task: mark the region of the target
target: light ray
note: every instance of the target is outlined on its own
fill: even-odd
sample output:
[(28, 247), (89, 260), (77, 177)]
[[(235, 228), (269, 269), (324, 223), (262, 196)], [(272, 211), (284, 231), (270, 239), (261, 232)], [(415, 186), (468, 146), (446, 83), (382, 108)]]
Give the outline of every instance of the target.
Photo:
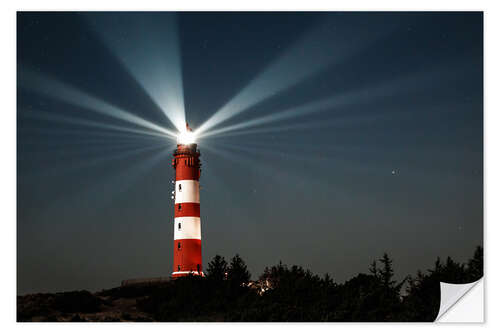
[(157, 150), (166, 148), (164, 144), (151, 144), (146, 146), (128, 145), (122, 145), (121, 147), (117, 147), (101, 149), (98, 156), (93, 156), (87, 154), (83, 155), (79, 152), (74, 154), (82, 159), (76, 162), (74, 156), (70, 156), (64, 155), (69, 158), (66, 160), (60, 158), (59, 162), (63, 162), (63, 165), (47, 168), (37, 168), (34, 173), (26, 173), (25, 178), (34, 177), (32, 178), (49, 177), (57, 177), (59, 178), (67, 174), (77, 173), (90, 168), (94, 168), (107, 163), (120, 160), (140, 154), (145, 152)]
[[(58, 152), (64, 151), (80, 153), (74, 149), (77, 147), (87, 150), (92, 149), (114, 151), (123, 147), (133, 146), (137, 146), (139, 147), (152, 144), (157, 144), (165, 147), (167, 144), (159, 139), (145, 138), (123, 138), (117, 139), (113, 137), (109, 141), (110, 137), (103, 137), (99, 138), (85, 138), (77, 140), (73, 139), (69, 140), (46, 141), (46, 140), (41, 141), (35, 139), (31, 141), (24, 141), (19, 143), (19, 149), (25, 152), (29, 152), (28, 147), (36, 147), (36, 153), (50, 153), (51, 151)], [(45, 131), (50, 136), (52, 131), (49, 130)], [(42, 147), (51, 150), (46, 151), (39, 148)]]
[[(404, 75), (379, 84), (362, 89), (341, 93), (316, 101), (311, 102), (267, 115), (248, 120), (243, 122), (206, 132), (202, 132), (201, 128), (197, 131), (200, 138), (212, 136), (256, 126), (300, 117), (309, 116), (316, 113), (327, 112), (331, 112), (343, 107), (359, 104), (363, 105), (387, 98), (393, 97), (399, 94), (407, 93), (416, 90), (415, 82), (422, 83), (417, 87), (427, 87), (426, 83), (428, 84), (437, 82), (438, 80), (442, 83), (449, 82), (457, 77), (457, 75), (448, 71), (430, 71), (426, 72), (414, 73)], [(292, 129), (305, 128), (303, 125), (299, 125), (294, 127), (285, 127), (280, 129)], [(379, 113), (376, 115), (363, 116), (366, 117), (378, 118), (384, 116), (384, 114)], [(247, 132), (250, 133), (259, 133), (257, 132)], [(343, 120), (344, 123), (349, 120)]]
[[(85, 143), (88, 142), (113, 143), (126, 141), (131, 142), (159, 142), (167, 144), (166, 140), (164, 138), (153, 136), (141, 136), (137, 134), (133, 134), (117, 132), (94, 132), (86, 130), (74, 129), (27, 128), (19, 129), (19, 132), (45, 136), (44, 139), (51, 139), (60, 140), (59, 144), (73, 144), (77, 142)], [(34, 138), (39, 144), (44, 144), (44, 141), (39, 142), (39, 136)], [(29, 142), (23, 139), (22, 143)]]
[(95, 197), (99, 196), (98, 204), (104, 205), (109, 204), (109, 202), (116, 199), (117, 195), (125, 192), (152, 169), (156, 165), (171, 154), (173, 147), (172, 145), (169, 149), (162, 149), (158, 151), (154, 151), (152, 155), (141, 159), (136, 163), (100, 182), (97, 182), (92, 184), (77, 195), (77, 197)]
[[(152, 153), (152, 155), (141, 159), (136, 163), (106, 179), (101, 181), (97, 180), (78, 190), (78, 192), (72, 194), (64, 193), (64, 199), (68, 201), (68, 195), (71, 200), (86, 202), (90, 199), (97, 200), (92, 206), (94, 209), (98, 204), (103, 205), (109, 204), (109, 202), (116, 199), (116, 195), (124, 192), (159, 162), (169, 155), (173, 146), (170, 146), (168, 150), (162, 149), (159, 151), (154, 151), (157, 147), (151, 147), (148, 149), (141, 149), (136, 151), (132, 154), (127, 155), (123, 154), (120, 158), (128, 157), (139, 154)], [(48, 204), (49, 209), (60, 209), (61, 197), (57, 197)], [(99, 163), (110, 161), (113, 157), (109, 156), (102, 159)], [(93, 167), (96, 161), (85, 167)], [(65, 172), (69, 172), (66, 168)]]
[(332, 97), (327, 99), (311, 103), (268, 115), (253, 119), (237, 124), (225, 127), (211, 131), (199, 134), (199, 137), (206, 137), (242, 129), (255, 126), (301, 116), (317, 112), (321, 112), (333, 108), (337, 97)]
[(331, 25), (336, 23), (337, 19), (325, 22), (305, 35), (292, 47), (288, 50), (278, 59), (257, 76), (241, 91), (199, 127), (198, 133), (204, 132), (259, 103), (289, 88), (321, 71), (327, 67), (345, 60), (349, 56), (369, 46), (393, 29), (393, 25), (388, 24), (385, 28), (376, 31), (370, 30), (369, 25), (354, 26), (348, 23), (349, 31), (337, 31), (333, 34)]
[[(349, 152), (356, 151), (358, 152), (371, 150), (365, 146), (340, 144), (332, 144), (332, 142), (323, 142), (305, 143), (295, 142), (291, 143), (287, 142), (279, 142), (273, 141), (272, 145), (271, 147), (268, 141), (257, 142), (256, 141), (242, 143), (241, 146), (251, 147), (259, 151), (263, 151), (271, 153), (277, 153), (277, 151), (284, 153), (290, 156), (290, 154), (296, 155), (307, 158), (312, 154), (320, 153), (322, 155), (329, 153)], [(223, 143), (226, 144), (230, 144), (234, 147), (241, 148), (237, 143)]]
[(32, 118), (45, 120), (60, 123), (64, 123), (77, 125), (100, 129), (115, 131), (126, 133), (130, 133), (163, 138), (169, 138), (169, 136), (154, 131), (142, 130), (124, 126), (103, 123), (82, 118), (65, 116), (60, 114), (39, 110), (29, 110), (31, 111), (26, 111), (20, 114), (23, 118)]
[(80, 106), (92, 111), (142, 127), (150, 129), (157, 132), (165, 134), (173, 138), (176, 138), (176, 133), (144, 119), (90, 95), (76, 88), (52, 78), (46, 77), (29, 70), (24, 69), (19, 71), (18, 81), (20, 86), (24, 88), (67, 103), (76, 106)]
[[(305, 188), (309, 189), (312, 186), (322, 187), (326, 186), (337, 196), (346, 196), (338, 187), (334, 189), (319, 178), (313, 177), (309, 174), (305, 174), (298, 170), (294, 170), (290, 167), (284, 168), (271, 163), (271, 159), (267, 158), (256, 160), (255, 156), (272, 156), (276, 157), (277, 151), (269, 152), (255, 151), (248, 148), (244, 154), (239, 147), (233, 147), (217, 145), (217, 148), (205, 143), (203, 149), (207, 150), (215, 155), (242, 166), (254, 172), (267, 175), (266, 179), (271, 182), (279, 184), (282, 186), (289, 186), (293, 184), (293, 189), (300, 193)], [(297, 156), (297, 160), (304, 162), (314, 163), (309, 159)], [(284, 161), (274, 160), (276, 164)]]
[[(326, 163), (330, 163), (330, 158), (322, 154), (316, 154), (312, 153), (306, 154), (295, 154), (285, 153), (277, 149), (252, 148), (245, 145), (239, 145), (228, 143), (218, 144), (218, 149), (225, 149), (226, 157), (232, 156), (233, 159), (245, 159), (244, 164), (252, 163), (252, 168), (255, 168), (255, 165), (259, 165), (263, 162), (256, 163), (254, 158), (248, 156), (266, 156), (263, 160), (268, 162), (272, 159), (277, 163), (285, 163), (290, 164), (290, 160), (301, 163), (298, 165), (306, 165), (309, 167), (318, 167)], [(336, 154), (334, 158), (336, 166), (350, 173), (357, 174), (383, 174), (387, 170), (389, 166), (381, 166), (367, 165), (365, 162), (354, 159), (343, 154)], [(289, 172), (300, 177), (298, 173), (294, 173), (290, 168), (287, 168)], [(275, 167), (273, 169), (281, 169), (283, 168)], [(368, 150), (362, 149), (366, 152)]]
[(152, 99), (179, 131), (185, 127), (185, 117), (182, 72), (176, 13), (136, 13), (114, 13), (110, 17), (109, 13), (86, 13), (85, 17), (98, 34), (103, 37), (106, 43), (130, 73), (142, 86)]
[(316, 122), (311, 122), (295, 124), (282, 125), (278, 126), (266, 127), (261, 127), (247, 130), (243, 131), (237, 131), (225, 132), (218, 134), (211, 134), (209, 138), (218, 138), (236, 136), (242, 136), (259, 134), (270, 133), (276, 134), (285, 133), (288, 131), (293, 131), (308, 130), (316, 128), (329, 128), (333, 126), (332, 124), (324, 121), (314, 121)]

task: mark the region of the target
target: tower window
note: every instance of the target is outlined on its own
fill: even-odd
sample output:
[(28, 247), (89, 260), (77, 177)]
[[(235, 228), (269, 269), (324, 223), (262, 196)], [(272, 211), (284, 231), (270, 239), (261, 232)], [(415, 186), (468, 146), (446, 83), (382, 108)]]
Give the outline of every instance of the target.
[(181, 208), (181, 204), (178, 204), (178, 209), (180, 212)]
[(181, 248), (181, 244), (182, 243), (178, 242), (178, 250), (182, 249)]
[(181, 270), (181, 266), (179, 264), (177, 268), (178, 268), (178, 272), (179, 271)]
[(178, 187), (179, 192), (183, 191), (182, 190), (182, 187), (180, 183)]
[[(178, 223), (178, 230), (181, 230), (181, 223)], [(180, 244), (180, 243), (179, 242), (179, 244)]]

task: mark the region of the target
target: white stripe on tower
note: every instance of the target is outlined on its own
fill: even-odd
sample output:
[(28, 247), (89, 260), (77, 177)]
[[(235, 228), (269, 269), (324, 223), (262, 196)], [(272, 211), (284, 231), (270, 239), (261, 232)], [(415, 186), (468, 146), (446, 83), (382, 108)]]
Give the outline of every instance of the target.
[(189, 216), (189, 217), (175, 217), (174, 236), (174, 240), (185, 239), (201, 239), (201, 228), (200, 217), (194, 217)]
[(175, 204), (184, 203), (200, 203), (199, 188), (199, 182), (196, 180), (180, 180), (176, 181), (175, 188), (176, 193), (175, 194)]

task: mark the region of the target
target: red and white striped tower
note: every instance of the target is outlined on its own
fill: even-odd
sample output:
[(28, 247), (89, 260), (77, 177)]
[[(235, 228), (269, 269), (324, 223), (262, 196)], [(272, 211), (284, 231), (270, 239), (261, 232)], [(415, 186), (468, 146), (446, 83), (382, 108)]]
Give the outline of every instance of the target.
[(175, 170), (175, 196), (174, 241), (174, 254), (172, 278), (174, 278), (191, 274), (203, 276), (202, 267), (201, 238), (200, 204), (199, 185), (199, 180), (201, 172), (200, 153), (194, 140), (194, 135), (186, 123), (186, 132), (179, 135), (177, 147), (173, 155), (172, 165)]

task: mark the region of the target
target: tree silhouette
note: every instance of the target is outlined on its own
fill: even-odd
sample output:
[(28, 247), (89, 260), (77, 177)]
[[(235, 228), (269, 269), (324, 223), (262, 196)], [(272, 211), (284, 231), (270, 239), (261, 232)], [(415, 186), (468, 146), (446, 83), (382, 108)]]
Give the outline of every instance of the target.
[(241, 285), (244, 283), (248, 283), (251, 277), (251, 275), (243, 259), (237, 254), (231, 259), (231, 261), (227, 272), (228, 274), (228, 280), (234, 285)]
[[(440, 282), (452, 283), (459, 284), (472, 282), (476, 280), (474, 275), (469, 273), (469, 269), (466, 269), (464, 264), (457, 263), (448, 256), (444, 264), (438, 256), (434, 264), (434, 268), (429, 270), (427, 275), (419, 271), (416, 278), (409, 277), (408, 281), (407, 294), (404, 298), (403, 303), (405, 313), (403, 319), (406, 321), (434, 321), (439, 311), (440, 303)], [(476, 249), (474, 257), (478, 260), (471, 264), (474, 267), (480, 267), (482, 265), (481, 250)], [(478, 271), (474, 268), (473, 271)], [(473, 258), (469, 263), (475, 259)]]
[(392, 267), (392, 262), (394, 261), (390, 259), (387, 253), (384, 253), (382, 258), (378, 261), (383, 264), (383, 268), (379, 270), (380, 276), (382, 280), (383, 286), (385, 288), (388, 290), (392, 289), (392, 288), (396, 283), (396, 281), (393, 281), (394, 271)]
[(378, 273), (379, 273), (377, 266), (377, 263), (375, 259), (371, 264), (370, 268), (369, 270), (371, 274), (375, 277), (378, 277)]
[[(296, 265), (290, 266), (281, 263), (265, 269), (257, 281), (249, 283), (250, 273), (244, 261), (239, 255), (234, 255), (229, 265), (221, 255), (216, 255), (208, 265), (207, 278), (196, 276), (187, 276), (159, 284), (134, 285), (115, 288), (94, 294), (83, 292), (18, 296), (18, 320), (24, 321), (35, 320), (86, 320), (86, 315), (101, 311), (104, 306), (109, 307), (118, 299), (136, 299), (135, 307), (156, 321), (310, 321), (434, 321), (439, 310), (440, 300), (440, 282), (457, 283), (467, 283), (475, 281), (483, 275), (483, 248), (478, 246), (466, 264), (456, 262), (449, 257), (444, 262), (438, 257), (431, 269), (420, 271), (414, 277), (409, 276), (399, 283), (395, 278), (394, 262), (387, 253), (370, 264), (367, 274), (361, 273), (339, 285), (326, 273), (322, 279), (308, 270)], [(123, 313), (123, 319), (130, 320), (130, 313)], [(401, 293), (401, 286), (407, 280), (405, 292)], [(117, 309), (121, 314), (123, 309)]]
[(477, 246), (474, 253), (473, 258), (472, 258), (468, 261), (467, 268), (467, 274), (470, 278), (471, 279), (475, 281), (479, 279), (483, 276), (483, 247), (479, 246)]
[(226, 278), (226, 274), (228, 270), (227, 263), (223, 257), (219, 255), (215, 255), (212, 261), (208, 263), (207, 274), (207, 278), (208, 278), (215, 281), (221, 281), (225, 279)]
[[(385, 252), (381, 258), (372, 262), (369, 268), (370, 275), (361, 274), (341, 285), (339, 290), (341, 297), (344, 301), (340, 304), (340, 316), (339, 320), (348, 321), (396, 321), (401, 311), (400, 290), (405, 280), (398, 282), (394, 280), (394, 270), (392, 265), (393, 261)], [(381, 267), (377, 267), (377, 262), (381, 263)]]

